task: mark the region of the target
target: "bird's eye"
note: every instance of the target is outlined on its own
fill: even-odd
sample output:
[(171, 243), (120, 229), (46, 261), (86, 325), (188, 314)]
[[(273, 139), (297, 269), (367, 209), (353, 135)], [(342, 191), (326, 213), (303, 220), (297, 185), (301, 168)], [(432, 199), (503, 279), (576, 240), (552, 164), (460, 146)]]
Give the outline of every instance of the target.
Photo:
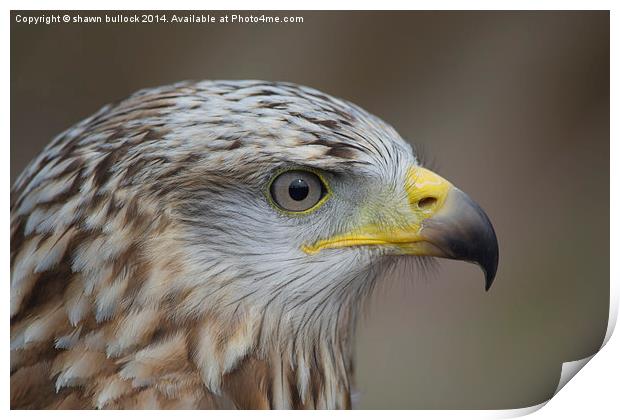
[(283, 210), (291, 212), (303, 212), (311, 209), (321, 202), (327, 193), (327, 187), (320, 177), (316, 173), (299, 170), (292, 170), (279, 174), (272, 182), (270, 188), (270, 195), (275, 204)]

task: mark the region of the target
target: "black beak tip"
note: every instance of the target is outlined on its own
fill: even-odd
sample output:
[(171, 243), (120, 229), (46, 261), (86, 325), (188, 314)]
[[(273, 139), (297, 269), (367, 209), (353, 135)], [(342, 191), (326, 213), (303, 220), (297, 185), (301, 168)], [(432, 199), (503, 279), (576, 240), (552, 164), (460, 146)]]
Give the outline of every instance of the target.
[(485, 276), (485, 291), (487, 291), (488, 292), (494, 280), (494, 276), (491, 276), (487, 274)]
[(495, 279), (497, 271), (499, 259), (499, 247), (497, 237), (493, 226), (486, 213), (473, 201), (471, 205), (475, 208), (479, 222), (474, 230), (475, 233), (471, 234), (472, 239), (470, 243), (477, 244), (472, 247), (476, 250), (473, 253), (475, 261), (479, 264), (483, 271), (485, 276), (485, 291), (489, 290)]
[(489, 255), (481, 265), (485, 275), (485, 291), (489, 291), (489, 290), (495, 279), (496, 274), (498, 265), (499, 256), (497, 240), (493, 231), (493, 238), (492, 242), (494, 245), (490, 251)]

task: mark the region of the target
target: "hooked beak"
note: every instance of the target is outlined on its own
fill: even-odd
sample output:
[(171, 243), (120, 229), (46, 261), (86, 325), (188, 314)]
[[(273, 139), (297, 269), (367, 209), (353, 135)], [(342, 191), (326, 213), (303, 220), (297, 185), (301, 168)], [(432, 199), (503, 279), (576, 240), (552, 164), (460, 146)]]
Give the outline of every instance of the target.
[(489, 289), (493, 282), (497, 269), (499, 255), (497, 239), (492, 225), (487, 215), (469, 196), (435, 173), (420, 167), (411, 167), (408, 172), (405, 188), (408, 197), (406, 222), (384, 223), (376, 221), (347, 233), (318, 241), (311, 245), (306, 245), (302, 248), (306, 253), (313, 254), (327, 248), (339, 248), (355, 246), (393, 246), (399, 254), (440, 257), (476, 263), (481, 267), (485, 275), (485, 290)]

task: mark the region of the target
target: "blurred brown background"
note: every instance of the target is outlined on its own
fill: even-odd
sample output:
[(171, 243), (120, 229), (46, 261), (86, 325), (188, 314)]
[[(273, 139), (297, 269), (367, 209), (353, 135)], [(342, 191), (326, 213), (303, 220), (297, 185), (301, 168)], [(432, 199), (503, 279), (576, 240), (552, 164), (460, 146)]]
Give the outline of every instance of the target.
[(37, 12), (12, 12), (11, 31), (11, 177), (12, 181), (53, 136), (100, 108), (141, 88), (188, 79), (253, 79), (284, 80), (308, 85), (354, 102), (388, 121), (405, 137), (420, 147), (433, 167), (476, 199), (492, 217), (500, 243), (500, 266), (491, 292), (484, 293), (482, 274), (474, 265), (442, 261), (437, 270), (411, 278), (385, 280), (359, 328), (357, 351), (357, 380), (360, 408), (515, 408), (536, 404), (550, 397), (558, 384), (562, 362), (586, 357), (598, 349), (606, 331), (609, 296), (609, 12), (294, 12), (265, 14), (304, 17), (304, 24), (152, 25), (27, 25), (15, 23), (14, 15), (41, 15)]

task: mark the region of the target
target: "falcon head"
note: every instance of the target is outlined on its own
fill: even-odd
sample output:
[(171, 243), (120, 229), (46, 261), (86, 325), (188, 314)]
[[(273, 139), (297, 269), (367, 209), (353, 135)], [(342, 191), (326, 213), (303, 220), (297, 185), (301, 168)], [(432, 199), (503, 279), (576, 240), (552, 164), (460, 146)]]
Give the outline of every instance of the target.
[[(488, 290), (497, 270), (498, 246), (492, 224), (479, 206), (453, 184), (421, 166), (411, 147), (387, 124), (353, 104), (295, 84), (252, 81), (205, 81), (145, 90), (106, 108), (59, 136), (24, 172), (12, 190), (12, 327), (14, 358), (19, 369), (28, 350), (45, 342), (53, 342), (55, 368), (48, 372), (56, 390), (78, 388), (96, 406), (123, 405), (123, 392), (111, 393), (96, 380), (106, 362), (105, 376), (127, 385), (127, 394), (159, 382), (171, 360), (183, 359), (178, 368), (192, 378), (196, 402), (208, 395), (225, 395), (240, 407), (250, 391), (236, 392), (247, 379), (249, 366), (262, 366), (272, 379), (269, 406), (307, 405), (329, 407), (347, 406), (351, 365), (351, 339), (357, 308), (387, 264), (402, 258), (443, 257), (476, 263), (482, 268)], [(105, 355), (89, 372), (77, 375), (70, 362), (74, 349)], [(158, 364), (140, 355), (164, 344), (185, 349), (176, 356), (161, 357), (159, 371), (148, 364)], [(95, 351), (87, 342), (97, 336)]]

